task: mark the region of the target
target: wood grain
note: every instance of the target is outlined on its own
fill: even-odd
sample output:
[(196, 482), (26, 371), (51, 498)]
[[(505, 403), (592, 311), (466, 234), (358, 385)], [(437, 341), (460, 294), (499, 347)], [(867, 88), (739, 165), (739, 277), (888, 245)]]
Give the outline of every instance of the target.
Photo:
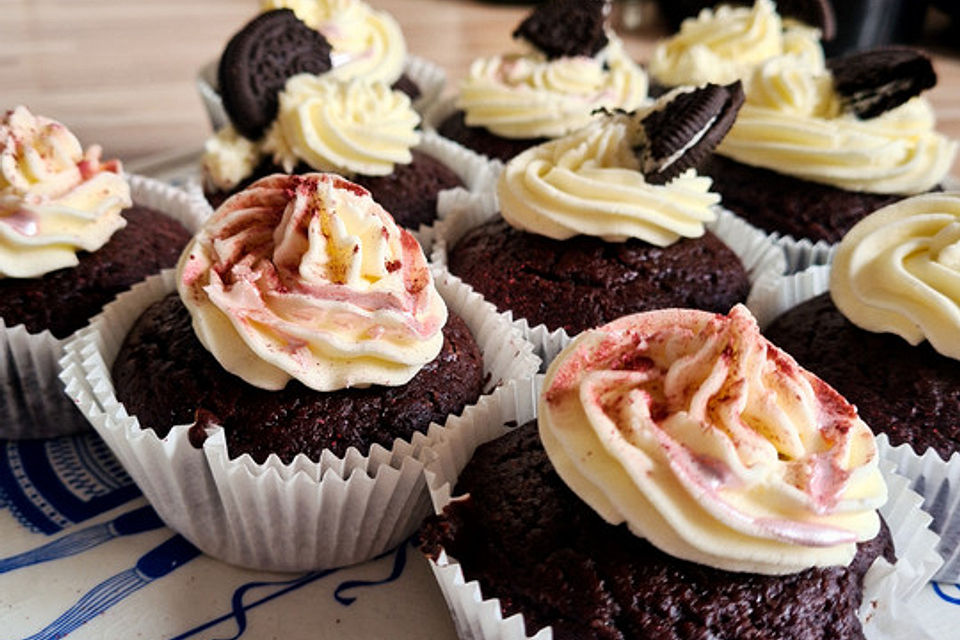
[[(0, 0), (0, 109), (23, 103), (34, 111), (60, 120), (76, 131), (84, 143), (100, 143), (108, 154), (129, 161), (158, 153), (199, 148), (210, 129), (193, 83), (201, 65), (217, 58), (229, 37), (257, 12), (257, 0)], [(529, 9), (525, 7), (454, 0), (370, 0), (373, 5), (391, 12), (402, 25), (411, 52), (436, 62), (448, 72), (448, 88), (465, 75), (472, 59), (511, 48), (510, 32)], [(938, 129), (960, 139), (960, 59), (935, 54), (935, 63), (940, 79), (937, 87), (928, 94), (939, 117)], [(629, 52), (644, 61), (665, 29), (651, 12), (652, 18), (624, 36)], [(960, 175), (960, 159), (953, 172)]]

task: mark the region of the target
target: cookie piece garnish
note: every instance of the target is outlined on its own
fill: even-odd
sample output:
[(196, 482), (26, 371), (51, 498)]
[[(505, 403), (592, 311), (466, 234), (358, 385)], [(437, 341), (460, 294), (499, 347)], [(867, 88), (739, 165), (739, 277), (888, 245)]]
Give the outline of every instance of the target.
[(744, 99), (741, 81), (728, 85), (708, 84), (692, 91), (668, 95), (664, 104), (645, 116), (640, 123), (646, 138), (646, 144), (641, 145), (637, 151), (646, 181), (653, 184), (664, 184), (690, 168), (696, 168), (710, 155), (732, 126)]
[(882, 47), (828, 60), (827, 66), (833, 74), (835, 90), (839, 93), (846, 108), (862, 119), (873, 118), (900, 105), (925, 90), (935, 86), (937, 77), (929, 58), (921, 52), (907, 47)]
[(836, 19), (834, 10), (830, 0), (777, 0), (776, 4), (777, 12), (783, 17), (792, 18), (810, 26), (818, 28), (821, 33), (821, 39), (825, 41), (831, 41), (836, 36)]
[(280, 9), (263, 13), (249, 23), (230, 40), (221, 58), (218, 71), (219, 88), (225, 108), (235, 129), (247, 138), (258, 139), (276, 116), (278, 108), (278, 95), (289, 77), (304, 72), (321, 74), (331, 69), (331, 47), (322, 34), (310, 28), (298, 19), (292, 10)]
[(513, 33), (513, 38), (522, 37), (551, 59), (573, 56), (593, 56), (607, 45), (608, 39), (604, 30), (604, 20), (605, 4), (604, 0), (548, 0), (537, 7), (517, 28)]

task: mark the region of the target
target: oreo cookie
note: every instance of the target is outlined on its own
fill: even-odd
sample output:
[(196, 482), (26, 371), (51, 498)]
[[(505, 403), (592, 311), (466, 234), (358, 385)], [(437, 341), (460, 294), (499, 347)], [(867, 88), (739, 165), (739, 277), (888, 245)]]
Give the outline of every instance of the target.
[(606, 3), (602, 0), (548, 0), (537, 7), (517, 28), (513, 33), (514, 38), (523, 38), (551, 59), (574, 56), (593, 56), (607, 45), (608, 39), (604, 30), (604, 16)]
[(827, 66), (833, 74), (835, 90), (839, 93), (846, 109), (863, 119), (873, 118), (900, 105), (925, 90), (935, 86), (937, 77), (929, 58), (919, 51), (905, 47), (883, 47), (828, 60)]
[(646, 181), (653, 184), (664, 184), (690, 168), (696, 168), (710, 155), (732, 126), (738, 112), (744, 101), (744, 94), (741, 81), (727, 85), (710, 84), (685, 93), (668, 94), (669, 100), (645, 116), (640, 122), (647, 142), (639, 147), (637, 152)]
[(278, 95), (289, 77), (304, 72), (322, 74), (331, 69), (331, 47), (322, 34), (312, 29), (298, 19), (292, 10), (280, 9), (263, 13), (250, 22), (230, 40), (221, 58), (218, 71), (219, 87), (225, 109), (237, 131), (249, 139), (258, 139), (275, 118), (278, 110)]

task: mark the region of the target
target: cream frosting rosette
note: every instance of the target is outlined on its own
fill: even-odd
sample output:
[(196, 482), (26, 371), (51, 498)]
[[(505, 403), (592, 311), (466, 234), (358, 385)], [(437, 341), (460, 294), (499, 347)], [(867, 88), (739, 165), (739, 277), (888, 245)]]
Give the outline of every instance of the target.
[(874, 118), (862, 119), (842, 109), (831, 75), (824, 67), (810, 64), (796, 57), (782, 56), (769, 60), (756, 68), (748, 84), (746, 100), (733, 127), (716, 151), (742, 163), (853, 191), (908, 194), (930, 190), (946, 176), (957, 152), (957, 143), (934, 131), (935, 117), (929, 102), (919, 96)]
[(851, 322), (868, 331), (895, 333), (914, 346), (926, 339), (940, 354), (960, 360), (960, 243), (960, 191), (919, 195), (895, 203), (866, 216), (845, 235), (837, 251), (830, 274), (830, 292), (835, 305)]
[(359, 0), (262, 0), (261, 6), (264, 11), (275, 9), (289, 8), (308, 26), (322, 33), (332, 47), (331, 59), (334, 66), (331, 75), (340, 80), (350, 80), (360, 78), (392, 84), (402, 76), (406, 54), (406, 45), (400, 26), (390, 14), (374, 9), (366, 3)]
[(448, 311), (435, 288), (422, 250), (411, 234), (397, 227), (391, 217), (360, 187), (332, 174), (308, 174), (301, 176), (277, 175), (262, 179), (224, 203), (185, 250), (178, 268), (178, 291), (191, 314), (197, 337), (226, 370), (263, 389), (281, 389), (292, 376), (314, 390), (326, 391), (355, 386), (404, 384), (439, 353)]
[(762, 337), (749, 311), (739, 305), (727, 316), (688, 310), (663, 310), (629, 316), (579, 336), (549, 367), (539, 405), (540, 434), (553, 466), (572, 490), (612, 525), (626, 522), (630, 529), (673, 556), (726, 570), (776, 574), (851, 562), (858, 541), (870, 540), (878, 533), (879, 518), (875, 510), (885, 502), (886, 493), (873, 434), (840, 395)]
[(455, 106), (465, 112), (466, 123), (471, 126), (481, 126), (500, 136), (510, 138), (560, 137), (588, 124), (593, 111), (599, 108), (633, 110), (647, 102), (647, 75), (624, 51), (621, 41), (611, 32), (607, 34), (609, 44), (594, 57), (579, 56), (565, 57), (550, 60), (543, 54), (532, 49), (528, 52), (477, 59), (472, 64), (467, 78), (462, 84)]
[(752, 7), (720, 6), (715, 9), (703, 9), (697, 17), (684, 20), (678, 33), (657, 45), (648, 66), (651, 76), (668, 86), (699, 85), (709, 82), (727, 84), (740, 79), (748, 79), (754, 67), (770, 58), (786, 54), (797, 57), (809, 64), (823, 66), (823, 55), (819, 30), (790, 20), (782, 21), (772, 0), (757, 0)]
[(278, 115), (263, 139), (255, 142), (240, 136), (230, 125), (222, 129), (206, 142), (203, 162), (206, 172), (217, 188), (230, 190), (251, 173), (266, 153), (272, 155), (274, 162), (290, 173), (302, 161), (318, 171), (332, 171), (343, 174), (386, 175), (392, 173), (396, 164), (409, 164), (412, 160), (411, 149), (421, 141), (416, 129), (420, 121), (407, 96), (401, 92), (391, 90), (385, 83), (360, 80), (342, 82), (329, 75), (299, 74), (288, 79), (279, 97)]
[(49, 272), (78, 264), (77, 251), (94, 251), (106, 244), (112, 234), (127, 224), (120, 211), (132, 205), (130, 190), (118, 161), (100, 162), (101, 148), (95, 144), (84, 151), (76, 137), (60, 122), (41, 116), (35, 116), (26, 107), (20, 106), (6, 113), (0, 124), (0, 276), (22, 278), (37, 277)]
[(712, 206), (719, 203), (720, 197), (709, 191), (712, 179), (699, 176), (691, 168), (664, 186), (646, 182), (634, 147), (644, 141), (640, 115), (618, 114), (596, 119), (587, 126), (567, 136), (529, 149), (509, 161), (498, 179), (497, 192), (503, 218), (516, 228), (561, 240), (580, 234), (598, 236), (608, 241), (623, 241), (629, 238), (638, 238), (655, 245), (666, 246), (683, 237), (700, 237), (704, 232), (705, 224), (717, 218)]

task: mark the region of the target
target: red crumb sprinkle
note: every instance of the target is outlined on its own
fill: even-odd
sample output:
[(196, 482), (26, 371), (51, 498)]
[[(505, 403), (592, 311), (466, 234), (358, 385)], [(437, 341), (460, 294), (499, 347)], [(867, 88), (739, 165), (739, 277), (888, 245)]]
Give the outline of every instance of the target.
[(402, 265), (400, 260), (392, 260), (385, 263), (385, 267), (388, 272), (392, 273), (400, 269)]

